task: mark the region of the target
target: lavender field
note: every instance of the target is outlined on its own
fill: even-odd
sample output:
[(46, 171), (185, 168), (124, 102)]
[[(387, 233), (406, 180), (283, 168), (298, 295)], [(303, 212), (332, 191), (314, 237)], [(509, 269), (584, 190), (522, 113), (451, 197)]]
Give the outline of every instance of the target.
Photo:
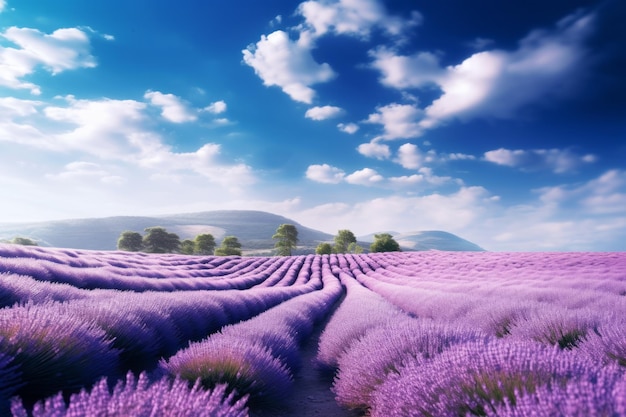
[[(303, 374), (316, 375), (338, 411), (332, 415), (410, 416), (626, 416), (626, 253), (554, 253), (420, 252), (320, 255), (281, 257), (221, 257), (78, 250), (0, 245), (0, 416), (286, 416), (331, 415), (319, 400), (301, 387)], [(303, 353), (314, 348), (312, 358)]]

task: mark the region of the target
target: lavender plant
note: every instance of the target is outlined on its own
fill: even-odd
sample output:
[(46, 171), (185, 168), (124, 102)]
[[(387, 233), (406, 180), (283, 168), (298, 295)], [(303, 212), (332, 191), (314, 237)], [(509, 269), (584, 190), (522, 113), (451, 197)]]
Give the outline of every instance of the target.
[(250, 403), (257, 404), (278, 401), (290, 390), (292, 377), (284, 364), (270, 354), (269, 350), (259, 345), (236, 337), (221, 336), (212, 337), (200, 342), (194, 343), (167, 360), (160, 363), (161, 369), (173, 376), (178, 376), (183, 379), (192, 382), (199, 380), (203, 387), (210, 389), (220, 384), (227, 384), (239, 399), (248, 394)]
[(63, 308), (56, 308), (52, 302), (38, 305), (28, 304), (8, 309), (0, 309), (0, 352), (13, 357), (12, 363), (17, 367), (23, 385), (15, 392), (29, 402), (62, 390), (73, 391), (92, 383), (103, 375), (115, 375), (119, 370), (119, 352), (112, 348), (112, 341), (108, 339), (105, 332), (90, 321), (86, 321), (76, 315), (64, 314)]
[[(35, 404), (32, 411), (32, 417), (67, 417), (90, 416), (127, 417), (161, 416), (182, 417), (247, 417), (246, 397), (235, 401), (233, 393), (227, 394), (227, 385), (217, 385), (211, 390), (203, 390), (198, 382), (191, 386), (188, 382), (177, 378), (173, 380), (163, 379), (151, 383), (145, 372), (136, 377), (129, 372), (124, 380), (119, 381), (111, 392), (106, 379), (100, 380), (90, 391), (84, 390), (71, 396), (67, 405), (61, 393)], [(17, 398), (12, 405), (13, 417), (29, 417), (29, 412)]]
[(599, 373), (599, 367), (589, 363), (577, 352), (561, 350), (555, 347), (548, 347), (532, 342), (505, 341), (496, 339), (455, 345), (430, 360), (417, 360), (407, 364), (376, 388), (374, 392), (371, 412), (371, 416), (456, 416), (473, 415), (484, 416), (506, 403), (515, 404), (520, 396), (534, 393), (539, 387), (552, 383), (558, 383), (586, 373)]
[(338, 362), (338, 371), (334, 381), (333, 390), (339, 403), (350, 408), (368, 409), (371, 405), (373, 391), (391, 375), (398, 374), (403, 365), (410, 362), (429, 359), (437, 355), (452, 345), (485, 338), (485, 335), (478, 331), (423, 319), (403, 318), (405, 319), (395, 319), (384, 325), (370, 330), (341, 355)]

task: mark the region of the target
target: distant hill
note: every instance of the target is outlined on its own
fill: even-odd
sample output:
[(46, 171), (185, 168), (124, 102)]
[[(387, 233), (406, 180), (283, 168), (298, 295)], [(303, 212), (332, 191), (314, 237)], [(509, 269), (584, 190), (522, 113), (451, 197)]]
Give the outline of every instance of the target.
[(428, 250), (433, 249), (449, 251), (485, 251), (481, 247), (469, 241), (447, 232), (441, 231), (417, 231), (403, 234), (394, 235), (394, 239), (404, 248), (415, 250)]
[(288, 218), (261, 211), (227, 210), (149, 217), (123, 216), (87, 219), (78, 219), (30, 223), (0, 223), (0, 239), (11, 239), (16, 236), (26, 237), (35, 240), (42, 246), (105, 250), (114, 250), (121, 232), (128, 230), (143, 233), (146, 227), (160, 226), (179, 235), (181, 239), (192, 239), (199, 233), (212, 233), (218, 243), (224, 236), (235, 235), (242, 244), (244, 250), (262, 253), (273, 248), (274, 242), (271, 238), (280, 224), (287, 223), (295, 225), (298, 230), (301, 250), (309, 252), (316, 247), (319, 242), (332, 240), (332, 235), (303, 226)]
[[(103, 250), (114, 250), (121, 233), (126, 230), (144, 233), (144, 228), (160, 226), (179, 235), (181, 239), (192, 239), (200, 233), (211, 233), (219, 244), (224, 236), (235, 235), (243, 245), (244, 254), (270, 254), (275, 242), (271, 238), (280, 224), (288, 223), (296, 226), (299, 234), (299, 245), (295, 254), (313, 253), (319, 242), (333, 242), (333, 235), (306, 227), (286, 217), (260, 211), (242, 210), (215, 211), (155, 216), (120, 216), (103, 218), (77, 219), (29, 223), (0, 223), (0, 240), (9, 240), (17, 236), (29, 238), (36, 241), (41, 246)], [(483, 250), (476, 245), (449, 233), (428, 231), (405, 234), (391, 233), (405, 250), (426, 250), (430, 249), (451, 250)], [(360, 244), (366, 251), (373, 240), (373, 234), (358, 238)]]

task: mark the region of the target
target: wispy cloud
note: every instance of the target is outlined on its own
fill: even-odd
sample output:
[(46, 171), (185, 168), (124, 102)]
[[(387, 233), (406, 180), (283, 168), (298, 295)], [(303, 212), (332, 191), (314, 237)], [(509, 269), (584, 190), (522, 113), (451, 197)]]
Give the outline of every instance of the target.
[(331, 33), (337, 35), (348, 35), (366, 39), (370, 37), (372, 30), (376, 28), (381, 30), (389, 36), (400, 37), (410, 28), (419, 25), (423, 20), (421, 14), (415, 10), (407, 19), (389, 14), (382, 2), (375, 0), (352, 0), (324, 1), (310, 0), (300, 4), (296, 12), (305, 19), (304, 26), (311, 31), (314, 37), (319, 37)]
[(574, 171), (583, 165), (595, 162), (598, 158), (591, 154), (579, 155), (568, 149), (550, 149), (512, 150), (502, 148), (484, 153), (484, 160), (500, 165), (518, 168), (525, 171), (550, 170), (558, 174), (568, 173)]
[(343, 124), (345, 123), (338, 123), (337, 128), (341, 131), (349, 134), (353, 134), (355, 133), (359, 130), (359, 126), (355, 123), (349, 123)]
[(309, 86), (319, 83), (328, 82), (336, 75), (328, 63), (319, 64), (315, 61), (311, 53), (311, 46), (291, 40), (285, 31), (276, 31), (268, 35), (262, 35), (260, 41), (242, 51), (244, 62), (254, 69), (255, 73), (261, 78), (265, 86), (278, 86), (295, 101), (311, 104), (316, 92)]
[(46, 34), (36, 29), (11, 27), (0, 33), (0, 36), (18, 47), (13, 47), (0, 46), (0, 86), (16, 89), (28, 89), (33, 94), (38, 95), (42, 92), (39, 86), (23, 79), (31, 74), (40, 66), (51, 73), (56, 74), (65, 71), (80, 68), (91, 68), (96, 66), (96, 59), (91, 55), (89, 38), (86, 33), (76, 28), (68, 28), (58, 29), (50, 34)]
[(197, 120), (197, 116), (182, 99), (172, 94), (164, 94), (158, 91), (149, 91), (144, 94), (144, 97), (153, 105), (161, 108), (161, 116), (165, 119), (173, 123), (180, 123), (189, 122)]
[(513, 118), (519, 110), (533, 103), (539, 103), (563, 93), (571, 79), (584, 71), (586, 51), (584, 41), (594, 29), (594, 15), (576, 13), (563, 19), (552, 30), (535, 30), (520, 41), (517, 49), (510, 51), (495, 49), (475, 53), (456, 66), (441, 67), (438, 56), (430, 52), (421, 52), (408, 56), (397, 54), (394, 50), (382, 47), (371, 52), (373, 59), (372, 66), (381, 72), (381, 84), (398, 89), (438, 88), (442, 93), (431, 104), (425, 107), (423, 115), (414, 115), (413, 121), (419, 121), (419, 127), (410, 131), (419, 136), (421, 130), (433, 128), (453, 118), (467, 119), (477, 117)]
[(210, 105), (204, 108), (203, 110), (213, 114), (220, 114), (226, 111), (227, 109), (227, 104), (223, 100), (219, 100), (210, 104)]
[(326, 105), (327, 106), (319, 106), (313, 107), (307, 110), (304, 117), (314, 120), (319, 121), (328, 119), (338, 117), (345, 113), (343, 109), (339, 107)]

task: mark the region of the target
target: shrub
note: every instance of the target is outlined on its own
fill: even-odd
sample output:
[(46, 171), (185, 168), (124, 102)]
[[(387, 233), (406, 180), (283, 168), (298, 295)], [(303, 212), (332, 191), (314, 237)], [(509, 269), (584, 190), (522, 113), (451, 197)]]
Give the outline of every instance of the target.
[[(226, 395), (227, 386), (219, 385), (208, 391), (202, 390), (198, 382), (190, 387), (188, 382), (177, 378), (172, 381), (168, 379), (161, 379), (151, 384), (145, 373), (141, 373), (137, 379), (132, 373), (128, 373), (124, 381), (119, 381), (111, 392), (105, 379), (100, 380), (90, 391), (84, 390), (71, 396), (67, 406), (61, 393), (33, 406), (32, 417), (114, 416), (134, 417), (153, 416), (199, 417), (248, 417), (244, 397), (233, 404), (233, 394)], [(14, 417), (27, 417), (28, 413), (19, 400), (15, 400), (12, 407)]]

